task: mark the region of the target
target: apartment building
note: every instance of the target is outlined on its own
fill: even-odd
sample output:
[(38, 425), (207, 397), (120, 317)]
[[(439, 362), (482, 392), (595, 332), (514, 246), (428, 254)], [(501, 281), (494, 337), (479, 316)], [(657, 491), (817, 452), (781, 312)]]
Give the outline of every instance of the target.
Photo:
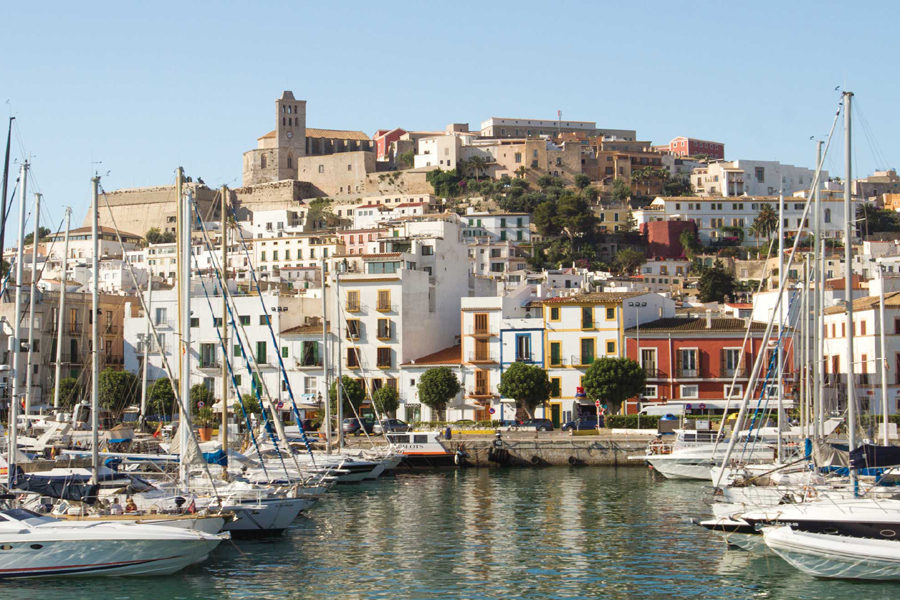
[(463, 230), (462, 234), (464, 239), (478, 239), (489, 238), (496, 241), (510, 241), (522, 244), (531, 244), (531, 215), (527, 213), (494, 213), (478, 212), (470, 208), (462, 219), (463, 225)]
[[(783, 164), (776, 161), (736, 160), (713, 162), (693, 170), (691, 177), (691, 182), (697, 194), (701, 196), (772, 196), (780, 193), (789, 196), (797, 192), (806, 192), (812, 184), (815, 172), (813, 169)], [(828, 176), (827, 171), (821, 171), (818, 187), (823, 188)]]

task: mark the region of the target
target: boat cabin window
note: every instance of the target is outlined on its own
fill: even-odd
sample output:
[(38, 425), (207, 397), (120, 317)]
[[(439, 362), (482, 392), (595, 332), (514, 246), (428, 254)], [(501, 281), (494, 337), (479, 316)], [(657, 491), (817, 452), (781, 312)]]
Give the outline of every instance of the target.
[[(0, 511), (0, 517), (8, 516), (16, 520), (24, 520), (32, 518), (42, 518), (44, 516), (29, 510), (17, 508), (18, 509), (9, 509)], [(7, 521), (11, 519), (3, 519)]]
[(422, 444), (427, 443), (428, 439), (427, 440), (427, 435), (413, 435), (413, 443), (415, 443)]
[(409, 436), (402, 434), (389, 434), (387, 437), (391, 443), (404, 444), (409, 443)]

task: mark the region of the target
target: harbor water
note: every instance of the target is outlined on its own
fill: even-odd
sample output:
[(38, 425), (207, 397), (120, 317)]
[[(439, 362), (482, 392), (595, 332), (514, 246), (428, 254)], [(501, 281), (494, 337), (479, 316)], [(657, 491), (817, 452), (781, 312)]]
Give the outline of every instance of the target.
[(0, 597), (22, 600), (151, 598), (155, 600), (207, 598), (246, 599), (269, 598), (412, 599), (702, 598), (873, 599), (897, 597), (897, 584), (819, 580), (803, 574), (773, 556), (754, 558), (742, 551), (728, 550), (720, 539), (690, 524), (687, 517), (707, 515), (702, 483), (661, 480), (645, 468), (557, 468), (496, 470), (476, 469), (403, 475), (332, 491), (281, 538), (222, 544), (206, 562), (166, 578), (93, 578), (0, 582)]

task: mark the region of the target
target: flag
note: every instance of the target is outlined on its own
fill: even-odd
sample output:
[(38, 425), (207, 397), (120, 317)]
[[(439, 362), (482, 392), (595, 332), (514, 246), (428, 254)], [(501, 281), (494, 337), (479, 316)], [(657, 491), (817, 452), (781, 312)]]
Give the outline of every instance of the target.
[(196, 506), (195, 501), (193, 498), (192, 501), (188, 507), (187, 506), (186, 512), (190, 514), (196, 513)]
[(157, 429), (153, 434), (152, 437), (156, 438), (160, 437), (160, 436), (162, 432), (162, 422), (160, 422)]

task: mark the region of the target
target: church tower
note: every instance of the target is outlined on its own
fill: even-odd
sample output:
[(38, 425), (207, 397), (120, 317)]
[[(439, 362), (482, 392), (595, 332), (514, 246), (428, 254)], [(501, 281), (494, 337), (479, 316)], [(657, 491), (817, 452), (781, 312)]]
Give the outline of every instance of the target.
[(297, 158), (306, 156), (306, 100), (296, 100), (291, 91), (284, 91), (280, 99), (276, 100), (275, 130), (259, 138), (257, 149), (244, 152), (243, 177), (243, 185), (253, 185), (261, 183), (297, 178)]

